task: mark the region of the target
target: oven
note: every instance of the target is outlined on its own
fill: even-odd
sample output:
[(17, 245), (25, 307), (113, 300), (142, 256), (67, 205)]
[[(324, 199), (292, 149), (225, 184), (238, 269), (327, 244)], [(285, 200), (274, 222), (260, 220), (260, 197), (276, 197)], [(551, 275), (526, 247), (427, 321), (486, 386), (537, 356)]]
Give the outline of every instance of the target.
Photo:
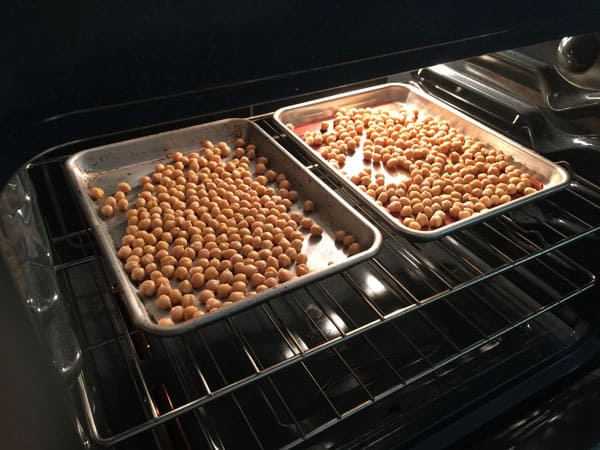
[[(549, 25), (545, 12), (531, 25), (524, 13), (517, 16), (509, 34), (469, 28), (470, 37), (434, 32), (376, 56), (347, 50), (349, 64), (334, 63), (332, 54), (306, 48), (290, 37), (281, 39), (298, 58), (315, 58), (314, 68), (294, 68), (285, 46), (263, 65), (278, 76), (235, 68), (231, 82), (215, 85), (211, 74), (202, 74), (188, 92), (189, 76), (177, 74), (170, 79), (119, 74), (109, 69), (94, 98), (110, 93), (104, 104), (54, 83), (55, 91), (20, 109), (12, 103), (4, 129), (0, 230), (4, 314), (2, 326), (3, 414), (8, 448), (141, 448), (145, 449), (262, 448), (505, 448), (514, 446), (587, 448), (598, 442), (598, 433), (586, 421), (597, 395), (600, 317), (596, 306), (600, 217), (600, 143), (598, 139), (598, 35), (592, 34), (560, 40), (566, 34), (588, 30), (599, 13), (592, 8)], [(165, 336), (147, 331), (134, 319), (106, 255), (69, 179), (66, 160), (83, 150), (232, 117), (248, 118), (382, 234), (381, 248), (360, 262), (177, 335)], [(547, 158), (568, 174), (569, 182), (548, 195), (432, 239), (418, 239), (387, 223), (376, 209), (305, 152), (300, 143), (281, 128), (273, 112), (283, 107), (384, 84), (404, 83)], [(205, 52), (221, 64), (229, 46), (257, 46), (267, 53), (273, 41), (259, 31), (249, 44), (225, 41)], [(156, 38), (156, 57), (177, 65), (176, 58)], [(258, 22), (264, 24), (294, 12), (266, 10)], [(338, 34), (322, 47), (349, 48)], [(92, 67), (74, 67), (74, 75), (100, 69), (99, 60)], [(366, 33), (377, 20), (366, 13)], [(480, 8), (475, 11), (484, 22), (492, 18)], [(136, 91), (129, 97), (126, 89), (137, 83)], [(150, 69), (130, 61), (130, 68)], [(423, 12), (410, 8), (406, 17)]]

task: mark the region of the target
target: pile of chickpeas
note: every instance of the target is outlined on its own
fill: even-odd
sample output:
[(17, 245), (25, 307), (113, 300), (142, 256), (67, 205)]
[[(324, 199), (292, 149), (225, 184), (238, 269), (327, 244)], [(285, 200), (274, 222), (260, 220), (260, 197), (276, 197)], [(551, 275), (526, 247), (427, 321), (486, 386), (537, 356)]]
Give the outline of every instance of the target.
[[(453, 221), (464, 219), (472, 215), (509, 202), (519, 196), (532, 194), (543, 187), (522, 168), (516, 166), (499, 150), (491, 148), (474, 138), (462, 134), (445, 120), (439, 120), (404, 109), (393, 111), (383, 108), (353, 108), (336, 113), (332, 123), (323, 121), (319, 130), (305, 132), (303, 136), (305, 142), (313, 148), (336, 169), (340, 170), (360, 189), (407, 227), (416, 230), (433, 230)], [(359, 173), (349, 174), (345, 172), (346, 158), (362, 157), (366, 165)]]
[[(138, 284), (139, 294), (144, 299), (153, 299), (157, 308), (170, 314), (158, 320), (158, 325), (169, 326), (213, 312), (310, 272), (307, 255), (302, 252), (305, 235), (319, 240), (324, 230), (309, 216), (316, 208), (311, 200), (303, 201), (302, 212), (290, 210), (298, 200), (298, 192), (294, 190), (285, 175), (269, 168), (269, 158), (257, 155), (256, 147), (238, 138), (233, 149), (226, 142), (204, 142), (202, 152), (174, 153), (171, 164), (156, 164), (153, 173), (141, 179), (141, 191), (130, 208), (126, 196), (133, 190), (127, 182), (119, 183), (115, 194), (106, 198), (99, 212), (106, 219), (121, 211), (127, 211), (127, 229), (117, 253), (132, 281)], [(361, 250), (355, 237), (340, 230), (335, 237), (351, 256)], [(96, 201), (104, 198), (104, 190), (94, 186), (88, 193)]]

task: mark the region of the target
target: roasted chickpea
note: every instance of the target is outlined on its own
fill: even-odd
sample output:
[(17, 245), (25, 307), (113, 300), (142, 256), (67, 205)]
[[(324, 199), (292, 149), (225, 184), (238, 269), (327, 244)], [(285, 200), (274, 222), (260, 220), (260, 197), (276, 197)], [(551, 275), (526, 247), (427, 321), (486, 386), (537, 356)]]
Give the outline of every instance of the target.
[(174, 326), (174, 323), (170, 317), (165, 317), (160, 319), (159, 318), (158, 325), (161, 326)]
[(170, 310), (172, 306), (170, 297), (162, 293), (162, 295), (161, 296), (160, 294), (156, 300), (156, 304), (157, 308), (164, 310)]
[(153, 280), (145, 280), (140, 284), (139, 289), (140, 294), (144, 296), (149, 297), (154, 296), (156, 292), (156, 288), (155, 283)]
[(199, 293), (198, 297), (198, 301), (203, 304), (205, 304), (209, 299), (214, 298), (214, 293), (213, 291), (208, 289), (204, 289)]
[(170, 316), (172, 320), (176, 323), (180, 322), (184, 320), (184, 309), (182, 306), (178, 305), (173, 307), (170, 312)]
[(205, 304), (206, 309), (210, 312), (213, 310), (217, 309), (221, 306), (222, 302), (219, 300), (213, 297), (208, 299)]
[(360, 246), (358, 242), (355, 242), (348, 246), (348, 255), (351, 256), (352, 256), (360, 252)]
[(89, 193), (90, 197), (95, 201), (96, 201), (104, 197), (104, 190), (101, 188), (97, 187), (94, 187), (90, 188)]
[(131, 189), (130, 185), (126, 182), (120, 182), (117, 187), (118, 191), (122, 192), (125, 194), (129, 193), (131, 190)]
[(310, 228), (310, 232), (311, 236), (315, 237), (319, 237), (322, 236), (323, 232), (323, 230), (319, 225), (315, 224), (313, 224)]
[(307, 274), (311, 271), (310, 270), (306, 264), (298, 264), (295, 269), (296, 273), (298, 276), (302, 276)]
[(134, 268), (131, 272), (131, 277), (132, 281), (141, 281), (145, 279), (146, 275), (146, 274), (143, 268), (138, 266)]
[(114, 212), (114, 210), (112, 206), (108, 204), (107, 204), (103, 206), (100, 211), (103, 217), (104, 216), (105, 218), (109, 218), (113, 216)]

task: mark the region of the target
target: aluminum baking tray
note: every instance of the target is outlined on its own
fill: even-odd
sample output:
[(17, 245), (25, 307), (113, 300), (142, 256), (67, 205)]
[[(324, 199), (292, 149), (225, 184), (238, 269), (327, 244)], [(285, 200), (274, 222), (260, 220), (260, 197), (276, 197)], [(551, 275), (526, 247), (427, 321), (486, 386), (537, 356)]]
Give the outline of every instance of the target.
[[(127, 308), (136, 326), (153, 333), (163, 335), (179, 334), (255, 305), (268, 299), (342, 270), (376, 254), (382, 242), (382, 234), (333, 191), (297, 161), (284, 149), (253, 122), (245, 119), (227, 119), (219, 121), (112, 144), (80, 152), (72, 156), (66, 163), (67, 171), (74, 187), (78, 199), (97, 239), (108, 264), (115, 276)], [(200, 143), (206, 140), (215, 142), (224, 141), (230, 144), (240, 137), (257, 146), (257, 155), (268, 157), (272, 168), (279, 172), (283, 171), (299, 194), (299, 200), (291, 210), (299, 210), (303, 200), (310, 199), (315, 203), (315, 211), (310, 215), (323, 229), (322, 239), (306, 238), (302, 251), (308, 254), (308, 264), (312, 271), (302, 277), (293, 279), (257, 295), (196, 319), (166, 327), (158, 326), (156, 322), (169, 313), (156, 309), (153, 299), (144, 301), (138, 296), (136, 286), (132, 283), (116, 253), (126, 226), (126, 213), (118, 213), (107, 221), (99, 216), (99, 202), (94, 202), (88, 195), (89, 185), (103, 188), (108, 196), (115, 191), (118, 183), (122, 181), (129, 182), (133, 189), (127, 196), (131, 203), (141, 191), (139, 180), (143, 176), (152, 173), (154, 163), (170, 161), (169, 155), (175, 151), (185, 152), (193, 150), (201, 152)], [(341, 228), (355, 235), (363, 250), (352, 256), (347, 256), (340, 245), (334, 242), (334, 231)]]
[[(467, 226), (505, 212), (510, 209), (539, 198), (566, 187), (569, 181), (569, 174), (565, 169), (541, 156), (535, 152), (502, 135), (411, 85), (396, 83), (389, 83), (282, 108), (276, 111), (274, 117), (276, 122), (286, 134), (302, 146), (308, 155), (317, 161), (342, 183), (370, 204), (396, 229), (403, 233), (422, 240), (439, 238)], [(318, 130), (322, 121), (330, 121), (341, 108), (383, 107), (393, 109), (399, 106), (415, 110), (439, 120), (444, 119), (464, 134), (477, 139), (511, 157), (514, 164), (525, 169), (542, 184), (542, 189), (535, 193), (517, 198), (503, 205), (496, 206), (484, 212), (475, 214), (468, 218), (452, 222), (434, 230), (414, 230), (404, 225), (396, 218), (350, 181), (349, 177), (365, 168), (362, 153), (362, 143), (352, 157), (347, 156), (345, 169), (347, 176), (332, 166), (312, 147), (306, 144), (302, 137), (305, 131)], [(373, 168), (373, 172), (382, 171), (388, 181), (399, 182), (409, 177), (404, 171), (392, 176), (380, 168), (367, 164)], [(295, 125), (293, 131), (288, 128), (287, 124)]]

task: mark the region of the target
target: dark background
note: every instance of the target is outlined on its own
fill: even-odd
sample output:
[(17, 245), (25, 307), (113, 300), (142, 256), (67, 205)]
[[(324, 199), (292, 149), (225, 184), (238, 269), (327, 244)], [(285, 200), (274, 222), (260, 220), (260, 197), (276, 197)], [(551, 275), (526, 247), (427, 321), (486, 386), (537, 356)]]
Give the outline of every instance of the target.
[[(257, 1), (253, 2), (217, 1), (210, 2), (84, 1), (65, 0), (57, 2), (25, 1), (2, 9), (3, 69), (0, 74), (1, 105), (0, 110), (0, 130), (10, 131), (29, 122), (77, 110), (174, 94), (196, 89), (345, 63), (362, 59), (411, 51), (424, 52), (427, 46), (479, 36), (484, 45), (456, 43), (462, 54), (486, 51), (486, 48), (538, 40), (570, 30), (575, 22), (595, 23), (589, 15), (599, 11), (598, 2), (506, 1), (453, 1), (435, 2), (417, 1), (371, 2)], [(423, 62), (408, 54), (395, 60), (388, 70), (399, 71)], [(444, 61), (456, 54), (442, 50), (428, 56), (428, 60)], [(502, 40), (492, 43), (484, 40), (485, 34), (501, 34)]]

